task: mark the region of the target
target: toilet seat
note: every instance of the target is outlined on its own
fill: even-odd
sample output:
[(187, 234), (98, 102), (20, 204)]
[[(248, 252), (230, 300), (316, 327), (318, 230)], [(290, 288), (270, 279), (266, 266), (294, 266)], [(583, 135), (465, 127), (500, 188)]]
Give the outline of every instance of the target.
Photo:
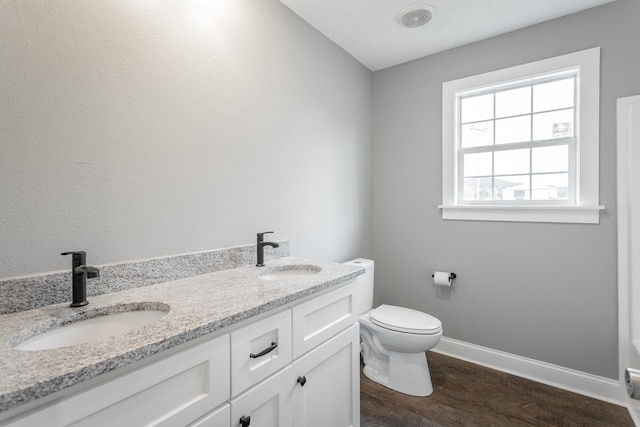
[(428, 335), (435, 334), (441, 331), (441, 322), (437, 318), (425, 313), (407, 308), (388, 305), (382, 305), (377, 308), (370, 311), (370, 318), (371, 322), (383, 328), (399, 332), (423, 335)]

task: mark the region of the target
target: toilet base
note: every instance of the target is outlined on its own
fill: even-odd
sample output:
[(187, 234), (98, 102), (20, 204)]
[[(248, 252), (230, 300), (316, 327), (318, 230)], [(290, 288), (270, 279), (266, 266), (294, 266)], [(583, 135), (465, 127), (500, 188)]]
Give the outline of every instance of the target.
[(373, 381), (391, 389), (408, 395), (424, 397), (432, 394), (433, 390), (430, 374), (425, 353), (406, 353), (390, 352), (389, 357), (388, 376), (367, 365), (365, 360), (365, 366), (363, 370), (364, 375)]

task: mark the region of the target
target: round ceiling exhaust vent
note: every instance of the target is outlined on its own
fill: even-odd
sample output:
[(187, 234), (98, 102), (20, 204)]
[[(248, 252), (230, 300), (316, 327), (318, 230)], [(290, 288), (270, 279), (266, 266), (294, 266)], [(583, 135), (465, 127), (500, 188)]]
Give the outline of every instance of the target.
[(402, 26), (410, 28), (414, 28), (422, 26), (429, 22), (435, 12), (435, 7), (425, 3), (416, 3), (408, 6), (399, 11), (396, 16), (396, 21)]

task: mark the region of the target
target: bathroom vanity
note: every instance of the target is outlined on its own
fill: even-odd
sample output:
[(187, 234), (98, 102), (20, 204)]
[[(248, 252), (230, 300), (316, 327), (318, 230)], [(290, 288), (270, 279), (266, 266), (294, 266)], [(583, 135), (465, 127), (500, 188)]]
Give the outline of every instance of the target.
[[(166, 304), (170, 309), (162, 318), (131, 332), (71, 347), (34, 351), (21, 351), (11, 347), (33, 332), (30, 328), (71, 309), (59, 305), (2, 316), (12, 323), (2, 333), (5, 345), (0, 351), (3, 373), (12, 368), (9, 383), (0, 387), (0, 425), (12, 426), (71, 425), (76, 426), (139, 425), (186, 426), (359, 426), (359, 334), (354, 279), (364, 271), (348, 265), (312, 262), (293, 258), (281, 258), (262, 268), (242, 267), (95, 297), (84, 310), (104, 310), (134, 303)], [(295, 269), (313, 273), (296, 274)]]

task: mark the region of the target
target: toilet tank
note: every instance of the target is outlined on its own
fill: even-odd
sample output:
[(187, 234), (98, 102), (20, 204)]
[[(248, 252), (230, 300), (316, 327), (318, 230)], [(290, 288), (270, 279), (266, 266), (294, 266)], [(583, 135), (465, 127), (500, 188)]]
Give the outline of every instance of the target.
[(366, 268), (366, 272), (363, 274), (356, 277), (356, 298), (358, 302), (358, 314), (363, 314), (373, 307), (374, 279), (374, 260), (359, 258), (343, 263), (346, 264)]

